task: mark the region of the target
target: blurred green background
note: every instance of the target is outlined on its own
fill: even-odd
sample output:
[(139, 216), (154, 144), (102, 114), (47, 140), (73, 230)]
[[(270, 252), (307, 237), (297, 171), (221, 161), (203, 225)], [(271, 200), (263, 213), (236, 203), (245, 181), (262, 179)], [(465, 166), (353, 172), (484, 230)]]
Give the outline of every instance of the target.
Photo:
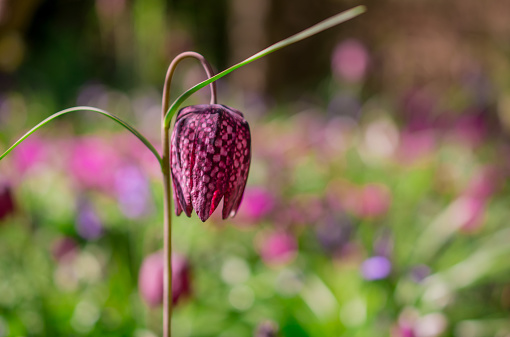
[[(510, 336), (510, 191), (507, 181), (510, 163), (510, 2), (494, 0), (406, 1), (366, 1), (368, 13), (241, 69), (218, 81), (219, 102), (243, 111), (252, 129), (252, 166), (243, 203), (237, 217), (223, 222), (217, 214), (203, 224), (195, 216), (174, 219), (174, 337), (272, 337), (377, 336), (410, 337), (456, 336), (461, 337)], [(118, 336), (151, 337), (161, 335), (162, 247), (162, 191), (157, 161), (134, 136), (91, 111), (67, 115), (36, 133), (0, 163), (0, 336)], [(8, 148), (22, 133), (52, 113), (76, 105), (90, 105), (110, 111), (140, 129), (155, 144), (159, 144), (161, 91), (167, 66), (180, 51), (193, 50), (205, 55), (218, 72), (271, 44), (358, 3), (345, 0), (215, 0), (0, 0), (0, 149)], [(191, 59), (179, 66), (172, 90), (174, 97), (205, 78), (202, 69)], [(188, 104), (205, 103), (209, 100), (207, 88), (192, 96)]]

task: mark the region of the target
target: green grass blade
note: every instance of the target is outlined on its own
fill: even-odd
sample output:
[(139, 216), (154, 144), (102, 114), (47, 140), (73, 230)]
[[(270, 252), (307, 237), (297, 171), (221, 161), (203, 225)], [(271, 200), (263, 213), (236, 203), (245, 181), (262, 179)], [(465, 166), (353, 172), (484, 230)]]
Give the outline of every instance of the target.
[(191, 95), (202, 88), (235, 70), (267, 55), (278, 50), (328, 29), (353, 18), (365, 12), (367, 7), (363, 6), (358, 6), (344, 12), (340, 13), (317, 24), (303, 31), (281, 41), (276, 43), (227, 69), (187, 90), (187, 91), (177, 98), (170, 108), (165, 118), (164, 122), (167, 129), (170, 125), (171, 119), (183, 102)]
[(22, 142), (37, 130), (54, 119), (58, 117), (71, 112), (80, 111), (91, 111), (99, 113), (111, 119), (121, 125), (137, 137), (156, 157), (161, 166), (161, 158), (159, 154), (152, 144), (141, 134), (134, 128), (119, 118), (104, 110), (92, 107), (83, 106), (79, 106), (66, 109), (58, 112), (52, 115), (45, 119), (27, 132), (19, 139), (8, 149), (0, 156), (0, 160), (4, 158), (7, 155)]

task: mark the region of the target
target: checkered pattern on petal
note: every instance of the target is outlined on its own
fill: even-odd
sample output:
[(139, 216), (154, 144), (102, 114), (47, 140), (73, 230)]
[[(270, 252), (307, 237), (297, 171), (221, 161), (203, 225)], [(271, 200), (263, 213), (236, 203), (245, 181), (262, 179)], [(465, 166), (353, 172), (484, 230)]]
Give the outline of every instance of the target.
[(174, 197), (177, 201), (175, 211), (179, 214), (183, 209), (189, 217), (193, 207), (203, 222), (210, 216), (224, 197), (223, 218), (235, 215), (241, 201), (248, 173), (251, 156), (250, 145), (250, 133), (248, 125), (241, 112), (221, 105), (194, 105), (181, 109), (176, 119), (176, 123), (172, 137), (172, 175), (174, 187)]
[[(174, 199), (176, 202), (176, 212), (179, 216), (183, 209), (187, 216), (190, 217), (193, 208), (191, 200), (191, 196), (192, 182), (191, 175), (195, 162), (195, 146), (196, 130), (200, 116), (192, 113), (188, 113), (189, 107), (181, 110), (176, 121), (172, 135), (171, 144), (171, 164), (172, 178), (174, 190)], [(184, 116), (186, 118), (179, 118)]]
[(229, 216), (235, 216), (240, 205), (246, 184), (251, 158), (251, 138), (248, 124), (239, 111), (233, 109), (229, 109), (233, 112), (229, 113), (235, 121), (236, 127), (236, 131), (234, 141), (234, 147), (231, 151), (232, 165), (230, 169), (227, 191), (226, 190), (222, 216), (224, 220)]

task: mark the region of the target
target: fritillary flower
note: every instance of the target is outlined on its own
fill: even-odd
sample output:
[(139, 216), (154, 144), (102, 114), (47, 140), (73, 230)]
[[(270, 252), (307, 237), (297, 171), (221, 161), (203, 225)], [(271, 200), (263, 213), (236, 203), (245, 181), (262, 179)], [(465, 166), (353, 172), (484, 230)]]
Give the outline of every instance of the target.
[(240, 111), (218, 104), (190, 106), (181, 109), (177, 115), (171, 141), (171, 166), (176, 214), (180, 215), (183, 210), (189, 218), (194, 208), (201, 220), (205, 221), (210, 217), (220, 202), (224, 197), (222, 219), (235, 215), (240, 205), (246, 184), (251, 158), (251, 138), (248, 124)]

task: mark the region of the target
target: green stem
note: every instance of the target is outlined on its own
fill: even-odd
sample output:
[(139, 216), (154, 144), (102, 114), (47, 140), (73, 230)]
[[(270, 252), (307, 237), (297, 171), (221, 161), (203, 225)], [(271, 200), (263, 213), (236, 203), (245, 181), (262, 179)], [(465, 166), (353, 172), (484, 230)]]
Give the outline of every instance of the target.
[[(172, 227), (171, 223), (172, 219), (171, 213), (172, 203), (172, 199), (170, 161), (170, 123), (165, 126), (165, 119), (169, 104), (169, 97), (172, 78), (176, 68), (180, 61), (186, 58), (194, 58), (200, 61), (208, 77), (212, 77), (214, 73), (209, 63), (201, 54), (194, 52), (183, 52), (175, 57), (168, 68), (165, 80), (162, 98), (162, 156), (161, 165), (163, 177), (164, 195), (164, 254), (165, 258), (164, 275), (163, 317), (163, 337), (171, 337), (172, 305), (172, 262), (171, 258), (172, 248)], [(216, 90), (215, 83), (211, 83), (210, 87), (211, 91), (211, 104), (216, 104)]]
[(92, 107), (84, 106), (75, 107), (66, 109), (58, 112), (48, 117), (31, 129), (26, 133), (19, 139), (8, 149), (0, 156), (0, 160), (4, 158), (7, 155), (22, 142), (37, 130), (54, 119), (60, 116), (71, 112), (80, 111), (91, 111), (99, 113), (111, 119), (119, 124), (125, 128), (133, 134), (154, 154), (160, 165), (162, 164), (162, 160), (159, 154), (152, 144), (140, 133), (134, 128), (127, 123), (122, 120), (114, 115), (104, 110)]
[(185, 100), (191, 95), (200, 89), (217, 80), (237, 69), (269, 54), (297, 42), (342, 23), (359, 15), (365, 12), (366, 10), (365, 6), (358, 6), (344, 12), (338, 14), (315, 25), (303, 31), (281, 41), (272, 45), (237, 64), (200, 83), (194, 86), (178, 97), (176, 101), (172, 104), (165, 117), (164, 122), (165, 127), (169, 127), (171, 120), (173, 116)]

